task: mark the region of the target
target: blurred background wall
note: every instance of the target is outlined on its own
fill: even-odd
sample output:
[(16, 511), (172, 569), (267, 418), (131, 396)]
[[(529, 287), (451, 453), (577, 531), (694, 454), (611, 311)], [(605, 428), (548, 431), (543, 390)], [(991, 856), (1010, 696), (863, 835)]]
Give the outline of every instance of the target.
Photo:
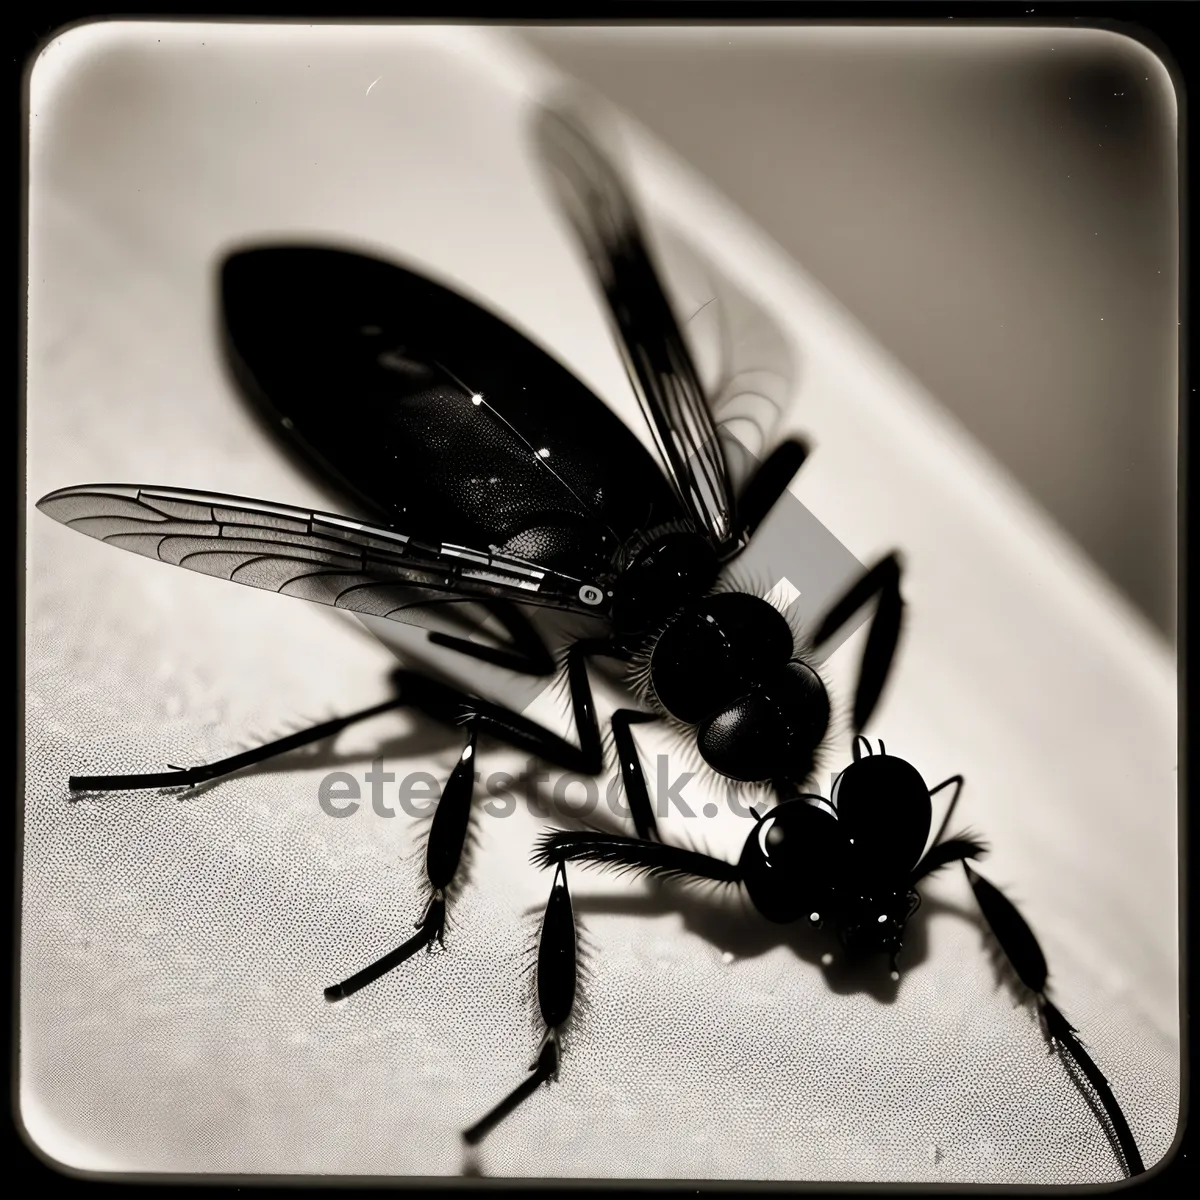
[(521, 35), (532, 48), (630, 113), (743, 209), (932, 393), (1012, 474), (1165, 635), (1174, 637), (1178, 349), (1178, 227), (1175, 96), (1165, 72), (1149, 51), (1127, 38), (1092, 30), (636, 28), (526, 28)]

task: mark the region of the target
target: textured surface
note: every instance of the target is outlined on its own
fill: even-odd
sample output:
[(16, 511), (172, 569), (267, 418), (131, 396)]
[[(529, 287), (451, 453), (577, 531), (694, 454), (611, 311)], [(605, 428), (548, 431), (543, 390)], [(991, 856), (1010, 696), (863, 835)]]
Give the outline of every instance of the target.
[[(519, 1078), (537, 1048), (524, 965), (549, 882), (526, 863), (542, 818), (519, 797), (510, 816), (483, 815), (469, 883), (454, 903), (446, 953), (419, 959), (339, 1006), (326, 1005), (320, 989), (406, 937), (418, 915), (420, 818), (371, 810), (334, 820), (319, 808), (318, 783), (331, 770), (448, 773), (459, 741), (400, 716), (381, 718), (313, 752), (189, 793), (67, 798), (68, 773), (185, 765), (382, 698), (391, 655), (351, 617), (152, 563), (80, 536), (29, 510), (28, 681), (21, 1011), (21, 1113), (31, 1137), (51, 1157), (85, 1170), (453, 1175), (466, 1167), (458, 1133)], [(228, 244), (264, 233), (307, 234), (407, 256), (469, 286), (538, 335), (599, 393), (635, 411), (597, 305), (523, 153), (522, 73), (500, 40), (463, 30), (325, 31), (171, 26), (81, 30), (48, 52), (33, 82), (28, 494), (83, 481), (153, 481), (334, 508), (267, 447), (217, 366), (211, 308), (214, 260)], [(981, 870), (1019, 903), (1045, 945), (1057, 999), (1110, 1077), (1150, 1165), (1174, 1138), (1178, 1096), (1174, 678), (1172, 659), (1075, 551), (1042, 526), (1022, 498), (850, 324), (715, 197), (642, 144), (633, 160), (645, 194), (786, 321), (802, 362), (793, 423), (817, 442), (796, 495), (863, 562), (896, 544), (907, 552), (910, 623), (898, 673), (873, 727), (933, 783), (958, 770), (968, 777), (960, 817), (994, 846)], [(573, 872), (572, 887), (593, 947), (587, 1009), (570, 1036), (563, 1074), (479, 1148), (475, 1167), (493, 1175), (1047, 1182), (1112, 1180), (1117, 1166), (1087, 1106), (992, 968), (961, 874), (933, 882), (911, 935), (899, 988), (822, 967), (827, 945), (766, 926), (710, 897)], [(745, 827), (722, 803), (715, 818), (672, 816), (668, 835), (733, 854)], [(827, 667), (843, 698), (862, 642), (857, 634)], [(488, 751), (485, 770), (521, 770), (504, 751)], [(549, 693), (531, 711), (560, 712)]]

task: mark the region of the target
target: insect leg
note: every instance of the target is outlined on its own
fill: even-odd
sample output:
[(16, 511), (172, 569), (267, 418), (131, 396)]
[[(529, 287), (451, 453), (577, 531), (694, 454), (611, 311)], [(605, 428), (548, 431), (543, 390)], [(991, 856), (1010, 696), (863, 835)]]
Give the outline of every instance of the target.
[(759, 526), (777, 502), (784, 494), (808, 455), (808, 447), (798, 440), (790, 439), (781, 443), (756, 469), (747, 482), (737, 501), (737, 516), (740, 528), (740, 540), (743, 548), (751, 539)]
[(596, 775), (603, 769), (603, 751), (599, 724), (587, 672), (586, 659), (593, 655), (624, 656), (624, 652), (609, 642), (601, 640), (580, 640), (571, 646), (567, 654), (567, 672), (579, 745), (574, 744), (515, 711), (470, 695), (462, 690), (412, 671), (398, 670), (393, 677), (406, 702), (438, 720), (456, 724), (469, 717), (480, 731), (563, 769), (585, 775)]
[(661, 843), (627, 836), (590, 831), (551, 830), (540, 839), (532, 856), (534, 864), (542, 868), (570, 861), (591, 866), (666, 878), (693, 878), (728, 883), (741, 882), (739, 866), (706, 854)]
[(546, 1032), (536, 1060), (529, 1069), (532, 1074), (474, 1125), (462, 1133), (468, 1145), (475, 1145), (543, 1083), (556, 1078), (561, 1057), (560, 1037), (573, 1009), (577, 983), (577, 935), (564, 865), (560, 862), (556, 870), (551, 893), (544, 913), (538, 947), (537, 968), (537, 994), (540, 1013)]
[(987, 847), (981, 842), (971, 838), (959, 837), (942, 841), (940, 831), (938, 838), (913, 869), (909, 879), (910, 887), (934, 872), (954, 862), (981, 857), (987, 853)]
[(910, 887), (925, 877), (951, 863), (981, 857), (987, 853), (987, 847), (981, 841), (961, 835), (952, 839), (944, 840), (946, 830), (957, 805), (964, 783), (963, 775), (954, 775), (932, 788), (929, 793), (931, 797), (951, 785), (954, 789), (948, 808), (928, 851), (915, 866), (910, 877)]
[(351, 725), (399, 707), (407, 702), (398, 697), (342, 717), (335, 718), (249, 750), (212, 763), (186, 769), (172, 768), (166, 772), (127, 775), (71, 776), (67, 782), (72, 791), (112, 790), (132, 790), (197, 784), (221, 777), (308, 744), (332, 736)]
[(524, 674), (545, 675), (553, 673), (554, 659), (541, 636), (519, 607), (505, 601), (483, 601), (481, 606), (498, 620), (511, 637), (511, 646), (491, 646), (437, 631), (430, 632), (428, 639), (431, 643), (456, 650), (465, 655)]
[(1063, 1059), (1074, 1081), (1091, 1104), (1128, 1176), (1140, 1174), (1145, 1168), (1130, 1128), (1107, 1080), (1085, 1049), (1075, 1028), (1046, 996), (1048, 972), (1044, 954), (1030, 927), (1011, 902), (996, 888), (964, 862), (964, 868), (982, 913), (1002, 951), (1020, 980), (1035, 996), (1045, 1035)]
[(853, 714), (854, 731), (858, 733), (867, 723), (879, 699), (891, 667), (899, 637), (903, 606), (899, 585), (901, 569), (898, 557), (891, 553), (863, 574), (826, 613), (813, 638), (814, 644), (820, 646), (848, 621), (860, 607), (878, 595), (878, 605), (872, 618), (856, 691)]
[(568, 650), (568, 673), (580, 746), (576, 746), (520, 714), (472, 696), (458, 688), (411, 670), (398, 669), (392, 679), (403, 702), (448, 725), (469, 724), (469, 741), (448, 781), (435, 811), (426, 854), (426, 872), (433, 896), (415, 935), (394, 950), (345, 981), (325, 989), (327, 999), (339, 1000), (383, 975), (443, 935), (446, 890), (457, 872), (468, 826), (474, 780), (474, 759), (477, 734), (485, 733), (565, 769), (593, 775), (602, 770), (603, 758), (600, 733), (586, 671), (586, 658), (590, 653), (619, 652), (607, 642), (579, 641)]
[(962, 775), (955, 775), (945, 780), (930, 790), (929, 794), (931, 798), (946, 787), (953, 785), (954, 789), (947, 810), (932, 844), (936, 846), (941, 842), (957, 805), (965, 781)]
[(661, 719), (655, 714), (629, 709), (619, 709), (612, 714), (611, 723), (620, 766), (622, 781), (638, 837), (647, 840), (658, 840), (657, 824), (650, 800), (638, 751), (630, 730), (631, 725), (651, 722)]
[(469, 729), (468, 741), (443, 791), (435, 810), (426, 849), (425, 868), (432, 895), (424, 915), (415, 927), (419, 931), (400, 946), (344, 981), (325, 989), (325, 997), (331, 1001), (345, 998), (401, 964), (423, 947), (443, 939), (447, 889), (454, 879), (460, 864), (470, 818), (474, 778), (476, 733), (473, 723)]

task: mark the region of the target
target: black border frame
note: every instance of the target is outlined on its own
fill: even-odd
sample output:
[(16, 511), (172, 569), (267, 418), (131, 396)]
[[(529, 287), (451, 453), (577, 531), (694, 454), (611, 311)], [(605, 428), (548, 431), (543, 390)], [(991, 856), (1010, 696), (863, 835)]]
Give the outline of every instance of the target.
[[(686, 0), (611, 0), (607, 3), (592, 1), (566, 15), (541, 3), (504, 16), (483, 4), (448, 7), (357, 5), (342, 13), (304, 4), (276, 10), (269, 5), (225, 12), (129, 5), (110, 12), (68, 4), (49, 4), (8, 18), (6, 32), (13, 36), (5, 58), (16, 93), (17, 233), (16, 289), (17, 378), (14, 441), (16, 670), (15, 823), (3, 822), (3, 837), (13, 837), (12, 919), (0, 922), (0, 956), (13, 963), (11, 984), (0, 1001), (10, 1012), (10, 1106), (4, 1140), (9, 1178), (20, 1187), (108, 1196), (130, 1187), (153, 1193), (181, 1188), (194, 1197), (226, 1196), (243, 1188), (270, 1188), (302, 1197), (320, 1191), (345, 1196), (380, 1185), (418, 1194), (451, 1190), (460, 1195), (555, 1189), (649, 1195), (682, 1192), (719, 1196), (765, 1193), (846, 1194), (870, 1193), (947, 1194), (1107, 1193), (1132, 1187), (1155, 1190), (1184, 1184), (1193, 1173), (1189, 1118), (1192, 1046), (1189, 999), (1195, 988), (1195, 963), (1188, 949), (1193, 898), (1188, 887), (1191, 844), (1188, 756), (1195, 720), (1186, 700), (1195, 658), (1187, 621), (1193, 542), (1190, 520), (1191, 384), (1188, 372), (1192, 329), (1189, 301), (1196, 277), (1190, 230), (1191, 198), (1188, 176), (1196, 134), (1188, 115), (1188, 82), (1196, 76), (1190, 7), (1175, 0), (1007, 0), (888, 0), (827, 2)], [(1136, 1180), (1101, 1185), (1053, 1186), (942, 1184), (848, 1184), (745, 1182), (587, 1180), (273, 1176), (99, 1175), (66, 1168), (43, 1155), (23, 1131), (18, 1111), (19, 951), (24, 782), (24, 737), (25, 309), (29, 71), (44, 46), (72, 26), (110, 20), (251, 22), (256, 23), (457, 23), (508, 26), (526, 24), (827, 24), (936, 25), (949, 20), (973, 26), (1104, 28), (1141, 42), (1164, 63), (1175, 87), (1179, 111), (1180, 249), (1180, 308), (1177, 640), (1179, 701), (1180, 963), (1181, 1069), (1180, 1122), (1175, 1141), (1162, 1160)]]

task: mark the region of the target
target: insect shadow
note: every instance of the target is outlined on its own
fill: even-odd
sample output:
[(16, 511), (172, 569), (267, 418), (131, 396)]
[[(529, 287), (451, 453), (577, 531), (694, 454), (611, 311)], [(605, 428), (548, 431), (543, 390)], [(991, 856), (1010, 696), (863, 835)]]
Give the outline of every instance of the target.
[[(846, 955), (831, 932), (800, 922), (784, 927), (756, 919), (749, 902), (740, 904), (727, 897), (711, 896), (701, 890), (677, 889), (652, 881), (643, 892), (626, 896), (575, 896), (574, 909), (580, 916), (680, 916), (687, 931), (705, 940), (723, 954), (732, 956), (731, 967), (739, 960), (756, 958), (779, 947), (786, 947), (801, 961), (821, 971), (825, 984), (833, 994), (865, 993), (880, 1003), (891, 1004), (897, 997), (903, 982), (880, 970), (878, 961), (867, 957)], [(927, 917), (939, 907), (928, 901), (907, 925), (904, 947), (904, 966), (907, 971), (925, 961), (928, 954)]]

